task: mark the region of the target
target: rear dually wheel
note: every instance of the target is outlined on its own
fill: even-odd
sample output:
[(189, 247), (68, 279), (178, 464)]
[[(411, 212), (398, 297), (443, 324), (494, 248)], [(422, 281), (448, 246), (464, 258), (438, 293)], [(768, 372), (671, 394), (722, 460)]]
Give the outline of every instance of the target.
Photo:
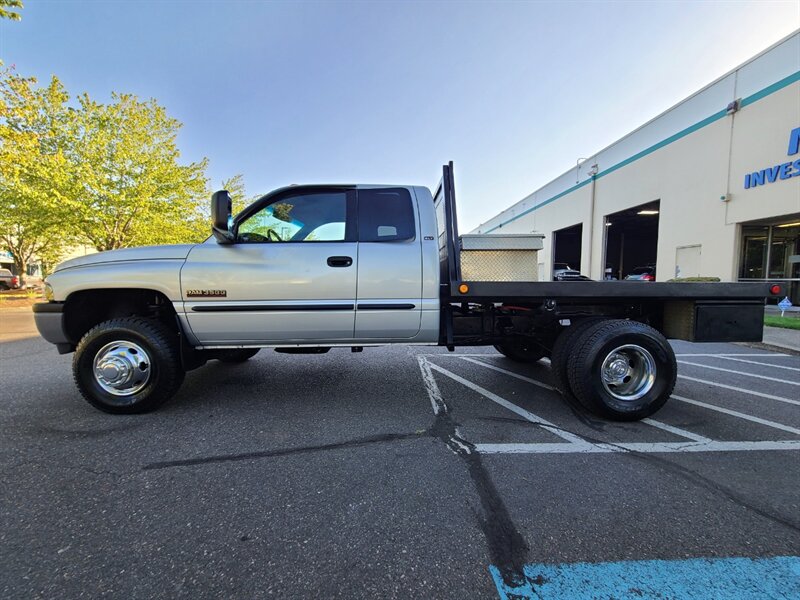
[(576, 401), (568, 380), (567, 369), (569, 358), (574, 348), (574, 343), (587, 328), (599, 322), (602, 318), (594, 317), (587, 317), (581, 320), (574, 320), (570, 326), (564, 328), (557, 337), (550, 357), (551, 369), (556, 386), (566, 401), (575, 405)]
[(666, 403), (675, 385), (677, 374), (677, 365), (674, 353), (666, 338), (653, 328), (639, 322), (615, 319), (598, 322), (587, 328), (574, 342), (574, 347), (568, 359), (567, 372), (571, 390), (580, 403), (587, 409), (601, 416), (614, 420), (627, 421), (638, 420), (654, 414)]

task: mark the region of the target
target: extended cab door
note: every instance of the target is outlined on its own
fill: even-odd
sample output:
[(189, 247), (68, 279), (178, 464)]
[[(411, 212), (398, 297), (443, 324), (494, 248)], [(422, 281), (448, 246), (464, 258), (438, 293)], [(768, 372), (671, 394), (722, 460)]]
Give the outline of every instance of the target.
[(219, 245), (212, 240), (193, 248), (181, 272), (181, 284), (187, 319), (195, 336), (205, 345), (245, 343), (346, 343), (352, 341), (354, 331), (358, 256), (355, 225), (356, 197), (354, 188), (310, 188), (296, 187), (267, 197), (241, 213), (235, 244)]
[(355, 338), (362, 340), (399, 340), (413, 338), (420, 330), (422, 310), (422, 242), (419, 235), (419, 221), (414, 199), (408, 189), (399, 187), (394, 188), (358, 187), (358, 283)]

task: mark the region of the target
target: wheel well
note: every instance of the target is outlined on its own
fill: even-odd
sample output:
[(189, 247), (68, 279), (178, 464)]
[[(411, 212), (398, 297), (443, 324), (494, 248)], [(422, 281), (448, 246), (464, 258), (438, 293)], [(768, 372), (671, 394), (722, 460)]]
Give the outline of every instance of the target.
[(75, 345), (87, 331), (98, 324), (113, 318), (139, 316), (157, 319), (170, 329), (178, 332), (177, 316), (171, 301), (161, 292), (145, 289), (96, 289), (73, 292), (66, 300), (64, 310), (64, 323), (65, 333)]

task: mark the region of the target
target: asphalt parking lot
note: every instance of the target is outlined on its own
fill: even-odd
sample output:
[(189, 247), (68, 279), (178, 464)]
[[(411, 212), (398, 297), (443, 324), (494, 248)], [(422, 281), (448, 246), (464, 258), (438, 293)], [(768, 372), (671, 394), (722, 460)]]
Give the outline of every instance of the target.
[(0, 313), (6, 335), (0, 338), (0, 590), (2, 598), (103, 597), (280, 598), (662, 598), (707, 597), (716, 584), (726, 598), (799, 598), (800, 590), (800, 357), (737, 345), (675, 343), (681, 370), (673, 399), (646, 423), (612, 423), (574, 412), (552, 388), (547, 363), (521, 367), (489, 349), (387, 348), (294, 357), (264, 350), (247, 364), (229, 365), (213, 362), (189, 374), (178, 396), (154, 414), (124, 417), (101, 414), (81, 399), (71, 380), (70, 360), (34, 335), (29, 314)]

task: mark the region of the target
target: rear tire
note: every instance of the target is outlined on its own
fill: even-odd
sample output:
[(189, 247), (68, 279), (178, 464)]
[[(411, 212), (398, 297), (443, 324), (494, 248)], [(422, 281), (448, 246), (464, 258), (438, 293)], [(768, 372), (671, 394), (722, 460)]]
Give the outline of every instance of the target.
[(570, 355), (574, 347), (574, 341), (591, 326), (604, 319), (597, 317), (589, 317), (573, 323), (558, 335), (551, 354), (551, 369), (556, 387), (567, 401), (573, 404), (578, 404), (570, 386), (567, 373), (567, 367)]
[(513, 361), (521, 363), (533, 363), (542, 359), (545, 355), (545, 350), (539, 346), (536, 342), (530, 341), (520, 341), (493, 345), (497, 351)]
[(97, 409), (113, 414), (127, 414), (142, 413), (154, 410), (172, 397), (178, 390), (185, 376), (181, 363), (177, 335), (158, 321), (137, 317), (114, 319), (98, 324), (84, 335), (77, 346), (73, 360), (73, 376), (79, 390), (85, 399)]
[(665, 337), (655, 329), (639, 322), (624, 320), (609, 320), (593, 324), (580, 335), (570, 356), (567, 367), (569, 384), (574, 395), (585, 408), (603, 417), (619, 421), (634, 421), (650, 416), (660, 409), (666, 402), (674, 389), (677, 375), (677, 365), (674, 352)]
[(241, 363), (247, 361), (259, 352), (260, 348), (252, 348), (248, 349), (237, 349), (216, 351), (216, 357), (220, 362), (229, 363)]

